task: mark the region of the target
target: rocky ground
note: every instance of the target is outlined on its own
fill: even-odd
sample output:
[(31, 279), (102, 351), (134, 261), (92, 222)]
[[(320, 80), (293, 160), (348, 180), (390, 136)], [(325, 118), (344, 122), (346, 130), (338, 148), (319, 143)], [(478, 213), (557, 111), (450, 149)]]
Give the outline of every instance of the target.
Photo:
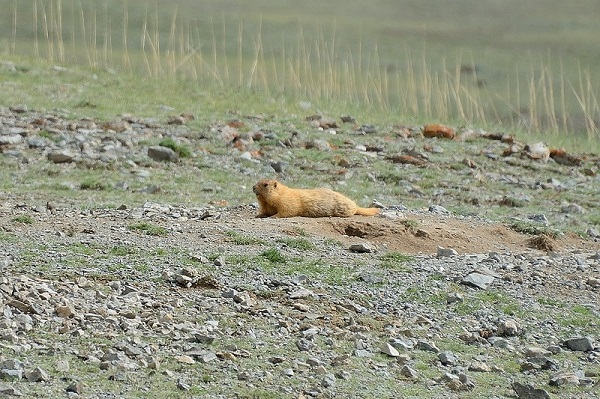
[[(596, 157), (555, 157), (550, 150), (507, 144), (512, 152), (527, 152), (526, 158), (513, 156), (507, 164), (534, 171), (545, 186), (534, 190), (570, 190), (582, 204), (551, 204), (535, 213), (553, 221), (559, 219), (583, 226), (578, 233), (538, 229), (535, 236), (476, 215), (458, 216), (438, 204), (439, 192), (432, 192), (431, 205), (419, 209), (397, 205), (384, 207), (381, 217), (255, 219), (256, 204), (211, 202), (195, 207), (175, 202), (146, 181), (137, 188), (121, 183), (105, 194), (122, 205), (117, 207), (90, 206), (85, 197), (97, 194), (69, 181), (58, 191), (39, 182), (76, 169), (107, 171), (130, 167), (127, 173), (138, 177), (161, 170), (181, 172), (170, 165), (182, 154), (153, 144), (151, 138), (171, 136), (196, 148), (207, 143), (185, 125), (191, 117), (183, 115), (160, 124), (130, 117), (107, 123), (67, 118), (17, 107), (1, 111), (0, 158), (12, 183), (2, 182), (0, 217), (0, 396), (118, 398), (125, 397), (288, 398), (412, 398), (598, 398), (600, 376), (600, 245), (595, 225), (587, 219), (598, 182)], [(206, 132), (216, 132), (230, 152), (206, 151), (206, 157), (252, 178), (265, 172), (259, 157), (276, 159), (277, 148), (257, 147), (258, 140), (272, 140), (268, 132), (240, 134), (240, 126), (230, 123), (207, 128)], [(470, 173), (492, 176), (498, 168), (484, 168), (493, 158), (488, 144), (502, 141), (484, 137), (486, 149), (476, 159), (459, 156)], [(377, 151), (389, 165), (429, 162), (434, 155)], [(353, 171), (353, 152), (368, 153), (367, 145), (356, 141), (337, 163)], [(511, 187), (529, 187), (528, 175), (516, 172), (505, 179)], [(329, 121), (312, 119), (308, 125), (316, 130), (335, 129)], [(435, 154), (446, 145), (441, 136), (433, 142)], [(370, 126), (352, 126), (361, 139)], [(562, 182), (545, 174), (571, 176)], [(150, 199), (138, 203), (133, 191)], [(383, 202), (389, 205), (393, 196), (382, 193)], [(354, 166), (354, 177), (361, 175), (362, 165)], [(448, 198), (459, 198), (448, 184)], [(239, 158), (251, 163), (239, 170)], [(290, 168), (304, 163), (287, 159)], [(518, 194), (501, 200), (523, 200)], [(402, 135), (421, 130), (407, 127)], [(496, 192), (488, 196), (497, 205)]]

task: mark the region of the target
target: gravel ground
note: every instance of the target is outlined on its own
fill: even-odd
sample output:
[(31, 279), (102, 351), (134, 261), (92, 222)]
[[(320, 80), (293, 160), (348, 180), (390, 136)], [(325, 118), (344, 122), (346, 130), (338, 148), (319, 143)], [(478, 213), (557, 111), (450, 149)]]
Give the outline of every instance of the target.
[[(403, 254), (367, 238), (320, 233), (340, 219), (254, 219), (255, 207), (191, 209), (147, 202), (142, 208), (80, 211), (36, 209), (5, 201), (0, 211), (2, 277), (0, 282), (2, 321), (1, 387), (6, 396), (43, 397), (79, 396), (98, 398), (137, 397), (397, 397), (481, 397), (516, 397), (515, 382), (555, 397), (592, 398), (597, 396), (600, 354), (597, 348), (600, 280), (598, 276), (600, 257), (592, 246), (548, 254), (507, 243), (507, 249), (475, 253)], [(382, 217), (342, 220), (384, 230), (411, 215), (426, 218), (425, 212), (385, 212)], [(495, 225), (480, 221), (437, 216), (442, 227), (474, 224)], [(34, 223), (15, 222), (22, 215), (32, 216)]]
[[(398, 148), (371, 148), (361, 142), (372, 141), (363, 128), (355, 130), (335, 165), (305, 159), (307, 144), (282, 139), (288, 132), (240, 134), (240, 122), (214, 124), (199, 132), (187, 128), (184, 115), (164, 123), (128, 117), (107, 124), (32, 111), (23, 106), (0, 110), (0, 157), (4, 170), (0, 201), (0, 397), (167, 398), (597, 398), (600, 372), (600, 245), (595, 222), (589, 216), (595, 210), (598, 157), (568, 158), (570, 162), (509, 155), (506, 161), (498, 161), (499, 140), (467, 144), (471, 159), (442, 154), (445, 141), (402, 136), (408, 145), (426, 147), (426, 153), (391, 156)], [(431, 196), (431, 205), (421, 209), (388, 205), (378, 217), (256, 219), (257, 208), (248, 189), (267, 167), (276, 169), (285, 164), (268, 162), (287, 155), (287, 168), (299, 170), (308, 177), (341, 175), (340, 188), (362, 175), (382, 185), (381, 199), (394, 200), (377, 169), (397, 171), (422, 185), (410, 184), (406, 195)], [(580, 203), (558, 205), (550, 201), (536, 217), (582, 227), (575, 233), (526, 235), (479, 215), (459, 216), (440, 206), (440, 200), (470, 202), (473, 208), (498, 207), (562, 195), (566, 192)], [(246, 181), (248, 194), (211, 186), (206, 196), (230, 198), (194, 208), (173, 200), (191, 195), (180, 179), (190, 170), (210, 170), (212, 163), (228, 178)], [(153, 139), (171, 137), (193, 148), (207, 147), (200, 166), (177, 160), (178, 153), (163, 146), (152, 146)], [(440, 189), (428, 190), (420, 176), (439, 172)], [(333, 125), (313, 118), (306, 125), (320, 134)], [(430, 166), (394, 166), (408, 155)], [(309, 142), (328, 154), (332, 147), (323, 140)], [(408, 135), (420, 130), (394, 127), (389, 133)], [(469, 191), (472, 181), (493, 181)], [(256, 150), (259, 139), (276, 143)], [(454, 167), (464, 168), (459, 185)], [(106, 198), (122, 206), (102, 206)], [(501, 195), (507, 186), (515, 195)]]

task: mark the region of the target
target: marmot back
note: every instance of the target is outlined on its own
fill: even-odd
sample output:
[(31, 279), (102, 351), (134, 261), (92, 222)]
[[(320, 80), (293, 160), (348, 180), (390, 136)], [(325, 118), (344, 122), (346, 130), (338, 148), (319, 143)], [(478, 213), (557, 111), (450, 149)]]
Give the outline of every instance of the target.
[(296, 189), (290, 188), (275, 180), (268, 180), (264, 179), (256, 183), (253, 187), (253, 191), (256, 195), (260, 207), (258, 217), (292, 217), (296, 216), (313, 217), (348, 217), (354, 215), (374, 216), (380, 212), (378, 208), (362, 208), (357, 206), (355, 202), (343, 195), (327, 188), (309, 189)]

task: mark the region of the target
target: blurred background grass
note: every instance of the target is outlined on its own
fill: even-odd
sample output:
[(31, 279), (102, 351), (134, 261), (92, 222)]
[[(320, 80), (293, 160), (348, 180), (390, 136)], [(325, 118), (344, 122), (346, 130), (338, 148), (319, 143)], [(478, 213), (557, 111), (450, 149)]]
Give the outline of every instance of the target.
[[(81, 66), (115, 73), (113, 78), (106, 78), (106, 91), (110, 91), (111, 81), (126, 79), (155, 80), (166, 103), (170, 87), (199, 87), (202, 99), (233, 95), (235, 104), (245, 105), (239, 89), (310, 105), (325, 104), (336, 109), (392, 115), (407, 122), (441, 122), (509, 130), (529, 134), (560, 135), (566, 140), (595, 141), (599, 137), (600, 49), (596, 44), (600, 33), (600, 3), (592, 0), (569, 2), (534, 0), (517, 1), (479, 0), (459, 0), (440, 2), (431, 0), (325, 1), (310, 0), (302, 2), (264, 0), (251, 2), (210, 0), (142, 1), (40, 0), (34, 1), (0, 0), (0, 53), (5, 57), (37, 58), (60, 65)], [(128, 103), (120, 92), (109, 103), (126, 107)]]

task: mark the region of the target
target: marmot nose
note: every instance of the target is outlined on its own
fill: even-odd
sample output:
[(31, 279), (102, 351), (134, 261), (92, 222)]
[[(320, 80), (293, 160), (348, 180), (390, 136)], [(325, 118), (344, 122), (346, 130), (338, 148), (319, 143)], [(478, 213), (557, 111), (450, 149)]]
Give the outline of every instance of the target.
[(253, 191), (256, 195), (256, 186), (255, 184), (252, 188)]

